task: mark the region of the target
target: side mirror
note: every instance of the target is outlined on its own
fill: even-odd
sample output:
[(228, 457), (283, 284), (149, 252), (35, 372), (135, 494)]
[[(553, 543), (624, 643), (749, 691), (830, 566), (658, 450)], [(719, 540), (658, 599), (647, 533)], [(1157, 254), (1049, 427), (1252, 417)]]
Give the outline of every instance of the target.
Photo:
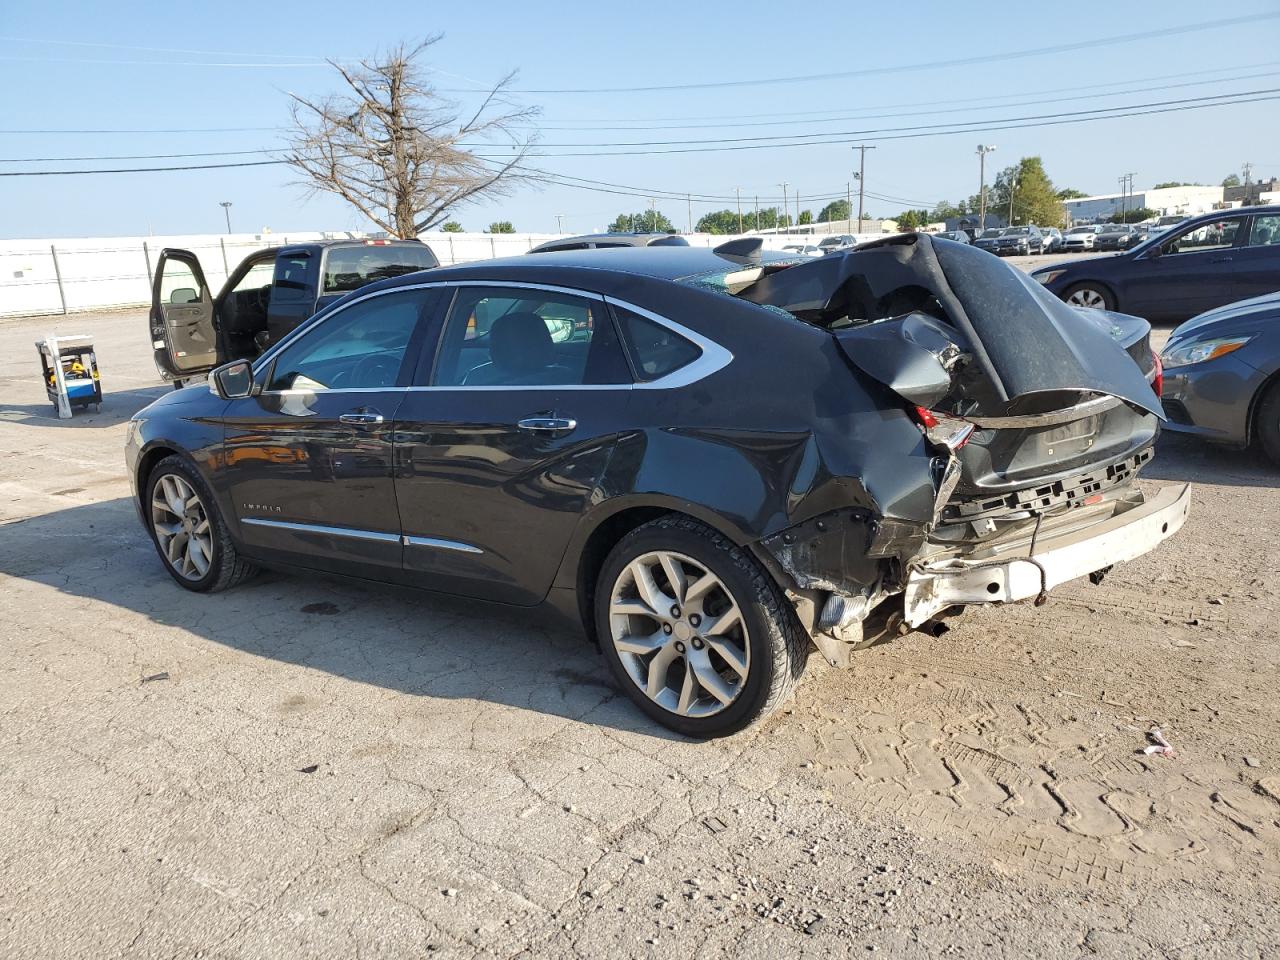
[(171, 292), (169, 300), (170, 305), (185, 305), (198, 302), (200, 298), (197, 290), (193, 288), (176, 288)]
[(218, 367), (211, 372), (209, 379), (211, 390), (222, 399), (226, 400), (246, 398), (254, 393), (254, 381), (252, 364), (247, 360), (235, 360)]

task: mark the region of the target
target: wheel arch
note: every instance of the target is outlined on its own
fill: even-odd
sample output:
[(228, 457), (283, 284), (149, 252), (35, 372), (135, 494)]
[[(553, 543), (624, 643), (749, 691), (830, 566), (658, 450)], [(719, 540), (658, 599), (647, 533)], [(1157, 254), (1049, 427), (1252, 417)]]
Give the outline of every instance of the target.
[(599, 511), (583, 521), (562, 563), (553, 588), (569, 588), (574, 592), (581, 621), (591, 642), (598, 643), (594, 622), (593, 606), (598, 573), (610, 551), (626, 536), (639, 527), (663, 516), (681, 516), (706, 525), (739, 546), (745, 546), (750, 538), (714, 512), (693, 503), (660, 497), (646, 497), (612, 504), (609, 509)]
[(1274, 389), (1280, 389), (1280, 366), (1265, 378), (1253, 395), (1249, 404), (1246, 421), (1246, 443), (1250, 446), (1256, 445), (1258, 441), (1258, 411), (1268, 394)]

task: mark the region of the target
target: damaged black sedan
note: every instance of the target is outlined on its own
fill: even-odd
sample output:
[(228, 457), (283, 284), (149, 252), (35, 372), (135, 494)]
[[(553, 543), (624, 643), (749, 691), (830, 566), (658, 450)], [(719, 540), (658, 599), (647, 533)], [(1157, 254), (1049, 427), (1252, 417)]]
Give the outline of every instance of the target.
[(693, 737), (727, 734), (758, 720), (783, 701), (800, 675), (812, 641), (831, 664), (848, 665), (852, 651), (908, 629), (930, 629), (970, 605), (1042, 598), (1057, 585), (1143, 554), (1180, 529), (1189, 507), (1189, 490), (1171, 485), (1147, 499), (1134, 483), (1158, 432), (1160, 371), (1139, 318), (1067, 307), (1021, 273), (971, 247), (909, 234), (815, 260), (773, 259), (752, 239), (709, 250), (676, 247), (582, 251), (490, 261), (400, 277), (364, 288), (329, 307), (256, 360), (224, 364), (209, 381), (164, 397), (133, 418), (126, 452), (140, 516), (173, 580), (190, 591), (224, 590), (266, 565), (338, 573), (521, 606), (548, 603), (586, 628), (625, 691), (655, 720)]

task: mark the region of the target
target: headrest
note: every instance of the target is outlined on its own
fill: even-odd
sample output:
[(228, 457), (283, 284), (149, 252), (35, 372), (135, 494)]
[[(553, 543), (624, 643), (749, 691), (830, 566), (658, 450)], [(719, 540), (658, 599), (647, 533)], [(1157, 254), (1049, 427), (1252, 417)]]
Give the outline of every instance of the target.
[(491, 361), (504, 372), (525, 372), (542, 369), (554, 363), (554, 349), (550, 331), (542, 318), (531, 312), (513, 312), (499, 317), (491, 326), (489, 335)]

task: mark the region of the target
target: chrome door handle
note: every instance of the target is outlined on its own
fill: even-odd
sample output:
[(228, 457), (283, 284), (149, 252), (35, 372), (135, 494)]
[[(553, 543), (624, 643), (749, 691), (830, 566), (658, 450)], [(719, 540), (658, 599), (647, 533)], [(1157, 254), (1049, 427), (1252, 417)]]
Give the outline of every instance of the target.
[(346, 413), (339, 416), (339, 422), (350, 425), (365, 426), (370, 426), (380, 424), (384, 422), (383, 415), (376, 413), (369, 413)]
[(568, 432), (574, 430), (577, 425), (576, 420), (570, 418), (548, 417), (532, 417), (519, 420), (516, 426), (522, 430), (537, 433), (551, 433)]

